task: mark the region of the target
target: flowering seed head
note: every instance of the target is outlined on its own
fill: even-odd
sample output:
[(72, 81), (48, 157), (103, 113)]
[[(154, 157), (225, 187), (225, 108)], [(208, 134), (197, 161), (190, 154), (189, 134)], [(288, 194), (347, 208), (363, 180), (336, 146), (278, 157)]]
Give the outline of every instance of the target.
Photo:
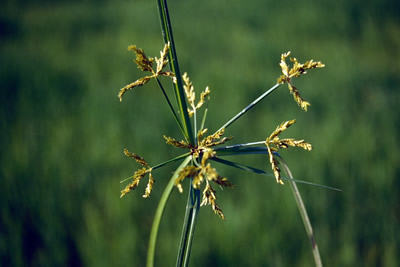
[(281, 55), (281, 59), (280, 66), (282, 71), (282, 75), (278, 78), (277, 83), (281, 84), (288, 83), (288, 87), (291, 94), (293, 94), (294, 99), (299, 106), (306, 112), (309, 105), (310, 106), (309, 102), (302, 98), (297, 88), (293, 85), (292, 80), (293, 77), (298, 77), (303, 74), (307, 74), (307, 70), (317, 68), (322, 68), (326, 66), (323, 63), (319, 61), (316, 62), (312, 60), (307, 61), (303, 64), (299, 63), (296, 58), (290, 58), (290, 60), (293, 64), (292, 68), (289, 69), (289, 67), (286, 62), (286, 58), (290, 55), (290, 51)]
[(149, 197), (151, 194), (152, 189), (154, 184), (154, 178), (151, 173), (151, 171), (149, 175), (149, 180), (147, 186), (145, 190), (145, 194), (142, 196), (145, 198)]
[(166, 143), (175, 147), (182, 148), (191, 148), (191, 146), (189, 144), (182, 140), (181, 141), (177, 141), (176, 139), (163, 135), (165, 136), (163, 136), (166, 141)]
[(147, 162), (141, 157), (140, 156), (130, 152), (126, 149), (124, 149), (124, 154), (129, 157), (132, 158), (134, 158), (136, 161), (137, 162), (142, 165), (142, 166), (150, 168), (149, 167), (149, 166)]
[(143, 71), (153, 72), (153, 71), (152, 67), (154, 62), (154, 58), (147, 58), (143, 49), (135, 47), (137, 46), (135, 45), (130, 45), (127, 50), (134, 51), (136, 55), (136, 59), (133, 61), (137, 64), (138, 68), (142, 70)]
[(279, 138), (279, 135), (288, 128), (296, 122), (295, 120), (291, 120), (284, 122), (278, 126), (274, 132), (266, 139), (265, 144), (267, 148), (269, 155), (269, 160), (273, 171), (275, 176), (278, 183), (283, 184), (280, 173), (279, 163), (275, 157), (273, 152), (277, 152), (281, 148), (295, 147), (299, 147), (310, 151), (312, 148), (312, 144), (308, 143), (303, 140), (296, 140), (292, 138), (282, 139)]
[(121, 192), (120, 198), (121, 198), (128, 193), (133, 190), (137, 187), (140, 181), (140, 179), (134, 179), (133, 182), (132, 182), (125, 187)]
[[(170, 46), (168, 42), (160, 53), (160, 58), (148, 58), (145, 54), (144, 50), (135, 46), (137, 45), (130, 45), (127, 49), (136, 52), (136, 57), (135, 62), (138, 66), (138, 68), (145, 72), (151, 72), (153, 75), (143, 77), (139, 79), (134, 82), (127, 85), (121, 89), (118, 95), (120, 102), (122, 102), (122, 98), (125, 93), (129, 90), (131, 90), (136, 87), (141, 86), (145, 84), (150, 80), (159, 76), (165, 76), (170, 77), (176, 84), (176, 78), (174, 73), (169, 71), (163, 71), (163, 67), (164, 68), (168, 62), (167, 58)], [(156, 72), (153, 68), (153, 64), (155, 60), (157, 65)]]
[(210, 186), (208, 182), (203, 192), (203, 196), (201, 206), (206, 205), (211, 205), (214, 212), (216, 214), (222, 219), (224, 220), (225, 218), (223, 213), (216, 202), (216, 193), (214, 189)]

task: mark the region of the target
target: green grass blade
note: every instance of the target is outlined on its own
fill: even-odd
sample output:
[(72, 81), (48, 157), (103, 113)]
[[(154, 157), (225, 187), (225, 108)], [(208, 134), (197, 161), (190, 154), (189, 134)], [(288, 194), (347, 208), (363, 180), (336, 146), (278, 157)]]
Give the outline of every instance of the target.
[(284, 170), (288, 177), (292, 178), (293, 179), (289, 181), (290, 187), (294, 196), (297, 205), (303, 222), (305, 227), (306, 232), (308, 237), (311, 242), (313, 255), (314, 257), (315, 265), (318, 267), (322, 267), (322, 263), (318, 248), (310, 221), (300, 193), (294, 180), (291, 172), (289, 168), (283, 158), (279, 156), (280, 160), (280, 162), (282, 165)]
[(154, 267), (154, 261), (155, 249), (158, 231), (161, 219), (167, 202), (170, 195), (175, 184), (175, 180), (176, 180), (181, 170), (188, 165), (191, 159), (191, 156), (187, 156), (186, 158), (176, 170), (171, 178), (162, 195), (155, 214), (151, 231), (149, 244), (147, 256), (147, 262), (146, 267)]

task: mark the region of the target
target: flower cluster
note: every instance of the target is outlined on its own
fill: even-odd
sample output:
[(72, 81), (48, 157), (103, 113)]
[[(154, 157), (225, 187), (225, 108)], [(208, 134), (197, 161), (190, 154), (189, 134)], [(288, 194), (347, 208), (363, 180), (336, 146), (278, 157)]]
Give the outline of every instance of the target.
[(203, 194), (203, 199), (201, 205), (205, 205), (210, 204), (214, 212), (224, 219), (224, 215), (216, 202), (216, 193), (209, 182), (213, 182), (224, 187), (232, 187), (233, 185), (228, 179), (219, 175), (215, 169), (211, 165), (208, 160), (216, 156), (216, 152), (211, 147), (221, 145), (233, 138), (231, 137), (222, 137), (224, 133), (224, 129), (204, 138), (203, 137), (207, 130), (208, 129), (204, 129), (199, 132), (197, 137), (198, 143), (194, 147), (184, 141), (178, 141), (170, 137), (164, 136), (166, 143), (178, 148), (185, 148), (190, 150), (194, 164), (190, 166), (187, 166), (181, 170), (177, 179), (176, 178), (175, 185), (182, 194), (183, 190), (181, 183), (185, 178), (191, 178), (192, 180), (193, 188), (200, 189), (201, 184), (205, 181), (206, 185)]
[[(128, 46), (128, 50), (136, 52), (136, 57), (135, 62), (140, 70), (152, 73), (152, 75), (146, 76), (139, 79), (134, 82), (127, 85), (120, 89), (118, 96), (122, 103), (122, 98), (125, 93), (129, 90), (131, 90), (136, 87), (144, 85), (148, 82), (153, 78), (158, 78), (158, 76), (164, 76), (171, 77), (175, 83), (175, 73), (168, 71), (163, 71), (164, 67), (167, 65), (168, 61), (167, 57), (170, 48), (170, 44), (168, 42), (164, 47), (163, 51), (160, 52), (160, 58), (154, 57), (156, 58), (148, 58), (145, 54), (144, 50), (136, 47), (135, 45)], [(156, 70), (154, 70), (153, 65), (155, 61), (157, 65)]]
[(279, 138), (279, 135), (288, 128), (296, 122), (296, 120), (291, 120), (283, 123), (279, 125), (273, 133), (266, 139), (265, 144), (268, 151), (270, 164), (275, 176), (278, 183), (283, 184), (283, 182), (281, 178), (280, 169), (278, 165), (278, 161), (275, 156), (275, 152), (282, 148), (295, 147), (299, 147), (309, 151), (312, 150), (312, 144), (308, 143), (303, 140), (296, 140), (292, 138), (282, 139)]
[(307, 61), (303, 64), (299, 63), (296, 58), (290, 58), (290, 60), (293, 64), (292, 68), (289, 68), (286, 62), (286, 58), (290, 55), (291, 51), (288, 52), (281, 55), (281, 60), (280, 64), (283, 74), (278, 78), (277, 83), (280, 84), (287, 83), (290, 93), (293, 94), (295, 100), (298, 104), (303, 110), (307, 111), (308, 106), (311, 104), (305, 100), (301, 97), (299, 92), (297, 88), (293, 85), (292, 80), (293, 77), (298, 77), (303, 74), (306, 74), (308, 69), (318, 68), (322, 68), (326, 66), (320, 61), (314, 62), (313, 60)]
[(149, 173), (149, 180), (143, 196), (145, 198), (149, 197), (151, 193), (154, 183), (154, 178), (151, 173), (152, 169), (145, 160), (141, 157), (135, 154), (130, 152), (126, 149), (125, 148), (124, 153), (125, 155), (136, 160), (136, 162), (137, 162), (143, 166), (144, 167), (136, 171), (132, 177), (133, 177), (133, 181), (124, 188), (121, 192), (121, 198), (128, 193), (137, 187), (142, 178), (148, 173)]
[[(186, 72), (182, 77), (184, 93), (188, 102), (187, 113), (190, 117), (194, 117), (194, 130), (197, 134), (190, 143), (188, 139), (179, 141), (173, 138), (163, 135), (168, 145), (187, 150), (185, 155), (190, 156), (191, 164), (183, 166), (180, 170), (174, 182), (179, 192), (183, 193), (182, 181), (190, 178), (193, 189), (200, 190), (204, 183), (203, 195), (201, 205), (210, 205), (215, 213), (224, 219), (224, 214), (216, 202), (216, 192), (212, 186), (212, 182), (222, 187), (232, 187), (233, 185), (228, 179), (222, 176), (212, 166), (209, 159), (218, 160), (221, 152), (229, 150), (229, 146), (216, 148), (215, 147), (223, 144), (232, 139), (232, 137), (224, 137), (225, 126), (213, 134), (206, 136), (207, 130), (204, 126), (204, 122), (207, 112), (204, 112), (203, 121), (199, 131), (197, 131), (197, 112), (209, 98), (210, 92), (208, 86), (200, 95), (200, 99), (196, 104), (196, 97), (194, 87)], [(176, 86), (177, 80), (175, 73), (163, 70), (168, 62), (167, 58), (170, 47), (168, 42), (160, 53), (160, 58), (148, 58), (143, 50), (131, 45), (128, 50), (133, 50), (136, 54), (135, 62), (142, 71), (151, 73), (151, 75), (141, 78), (127, 85), (121, 89), (118, 96), (121, 102), (126, 91), (145, 84), (152, 78), (157, 79), (159, 86), (162, 87), (158, 80), (159, 76), (171, 77)], [(283, 184), (277, 153), (280, 148), (298, 147), (308, 150), (312, 149), (311, 144), (304, 141), (291, 138), (280, 139), (279, 135), (296, 122), (293, 120), (289, 120), (279, 125), (266, 140), (258, 143), (264, 143), (266, 147), (262, 147), (262, 153), (268, 153), (271, 168), (278, 183)], [(321, 62), (307, 61), (303, 64), (299, 63), (296, 58), (289, 58), (294, 63), (290, 69), (285, 60), (291, 53), (282, 54), (280, 65), (283, 74), (278, 79), (278, 83), (275, 88), (282, 84), (287, 83), (291, 94), (293, 94), (295, 100), (302, 109), (306, 111), (310, 103), (301, 98), (299, 91), (293, 84), (292, 79), (306, 73), (309, 69), (325, 67)], [(149, 166), (143, 158), (124, 149), (125, 155), (136, 160), (143, 167), (136, 171), (132, 177), (133, 181), (120, 192), (122, 197), (137, 187), (142, 179), (149, 173), (149, 180), (143, 197), (149, 197), (154, 184), (153, 170), (175, 160), (171, 160), (153, 167)], [(262, 98), (258, 98), (234, 118), (235, 120), (257, 103)], [(163, 88), (162, 89), (180, 127), (182, 126)], [(231, 147), (246, 147), (253, 143), (230, 146)], [(154, 61), (158, 65), (153, 69)]]
[(193, 116), (196, 110), (202, 107), (206, 100), (206, 96), (207, 98), (211, 92), (208, 87), (201, 93), (199, 102), (195, 105), (195, 95), (194, 86), (193, 86), (187, 73), (185, 73), (182, 77), (185, 84), (184, 85), (185, 93), (187, 97), (188, 103), (189, 103), (191, 107), (189, 108), (188, 106), (188, 112), (190, 116)]

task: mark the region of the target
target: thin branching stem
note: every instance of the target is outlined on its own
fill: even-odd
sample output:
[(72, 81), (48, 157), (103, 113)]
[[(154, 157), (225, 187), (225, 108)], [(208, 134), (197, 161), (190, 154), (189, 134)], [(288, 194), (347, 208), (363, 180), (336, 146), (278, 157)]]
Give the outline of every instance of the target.
[(223, 130), (221, 129), (225, 129), (238, 119), (248, 111), (252, 108), (264, 98), (270, 94), (282, 84), (276, 84), (264, 93), (251, 103), (245, 108), (231, 119), (220, 128), (217, 132)]
[[(188, 152), (186, 153), (181, 155), (166, 161), (158, 164), (152, 167), (151, 166), (152, 170), (155, 170), (164, 166), (170, 163), (177, 161), (186, 157), (190, 155), (190, 152)], [(119, 182), (122, 183), (123, 183), (127, 181), (128, 180), (133, 178), (133, 176), (131, 176), (129, 177), (124, 179)]]
[(183, 127), (181, 122), (178, 117), (173, 106), (172, 105), (166, 92), (159, 79), (157, 77), (156, 79), (157, 83), (159, 86), (169, 106), (171, 111), (173, 114), (174, 118), (176, 121), (182, 133), (185, 135), (185, 131)]
[(186, 153), (181, 155), (166, 161), (158, 164), (152, 167), (153, 170), (160, 168), (170, 163), (184, 158), (190, 155), (190, 152), (188, 152)]

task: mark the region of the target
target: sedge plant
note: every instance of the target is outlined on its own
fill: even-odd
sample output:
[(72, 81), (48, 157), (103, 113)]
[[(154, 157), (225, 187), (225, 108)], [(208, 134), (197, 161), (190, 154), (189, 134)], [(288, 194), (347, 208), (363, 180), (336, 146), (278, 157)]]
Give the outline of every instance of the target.
[[(167, 144), (181, 151), (180, 155), (159, 164), (151, 165), (144, 159), (137, 154), (124, 150), (126, 156), (134, 159), (142, 167), (135, 171), (133, 175), (120, 183), (131, 180), (121, 192), (121, 198), (135, 189), (144, 178), (148, 175), (148, 181), (143, 195), (144, 199), (150, 196), (155, 182), (153, 172), (158, 169), (170, 163), (179, 161), (180, 165), (174, 172), (161, 197), (155, 215), (151, 231), (148, 249), (147, 262), (148, 267), (154, 266), (154, 259), (158, 230), (164, 209), (175, 186), (180, 193), (184, 191), (182, 184), (185, 180), (189, 180), (188, 196), (176, 266), (188, 266), (196, 223), (200, 207), (209, 205), (217, 216), (224, 220), (225, 216), (217, 201), (215, 186), (230, 188), (234, 185), (214, 168), (214, 161), (235, 168), (265, 176), (274, 176), (277, 183), (282, 185), (287, 181), (293, 193), (309, 238), (312, 245), (312, 250), (316, 266), (322, 266), (321, 260), (310, 222), (296, 183), (314, 184), (308, 182), (294, 179), (287, 165), (280, 155), (279, 150), (294, 147), (300, 148), (308, 151), (312, 150), (312, 145), (303, 139), (281, 138), (281, 134), (296, 122), (294, 119), (283, 122), (270, 134), (264, 140), (239, 144), (228, 144), (233, 138), (226, 134), (228, 128), (236, 121), (262, 100), (285, 83), (296, 102), (305, 112), (310, 105), (300, 94), (292, 81), (297, 77), (306, 74), (308, 70), (325, 67), (322, 62), (310, 60), (302, 64), (295, 58), (290, 58), (291, 64), (286, 64), (291, 52), (281, 54), (280, 65), (282, 73), (275, 84), (213, 133), (209, 132), (205, 125), (208, 109), (206, 104), (210, 99), (210, 91), (208, 87), (197, 96), (193, 85), (187, 73), (181, 74), (174, 42), (171, 24), (166, 0), (157, 0), (164, 45), (159, 58), (148, 57), (142, 49), (132, 45), (127, 48), (136, 54), (135, 63), (146, 75), (120, 89), (118, 96), (121, 102), (126, 92), (145, 85), (152, 80), (156, 82), (168, 105), (172, 115), (182, 134), (181, 138), (163, 136)], [(259, 154), (266, 158), (266, 162), (270, 167), (271, 173), (266, 171), (226, 159), (225, 156), (240, 156), (246, 154)], [(172, 99), (161, 79), (162, 75), (172, 80), (173, 95)], [(281, 175), (281, 167), (287, 175)]]

